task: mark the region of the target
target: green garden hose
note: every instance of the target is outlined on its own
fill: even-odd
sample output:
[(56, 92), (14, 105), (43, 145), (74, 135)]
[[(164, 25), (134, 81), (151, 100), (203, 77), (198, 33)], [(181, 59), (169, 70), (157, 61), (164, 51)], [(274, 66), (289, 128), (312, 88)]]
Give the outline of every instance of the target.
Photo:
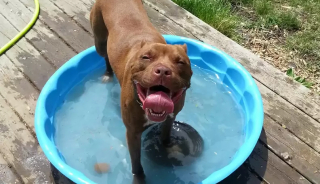
[(40, 7), (39, 0), (34, 0), (35, 6), (35, 11), (31, 20), (24, 29), (20, 32), (12, 39), (5, 45), (0, 49), (0, 55), (1, 55), (17, 42), (20, 38), (26, 34), (32, 27), (36, 21), (39, 15), (40, 9)]

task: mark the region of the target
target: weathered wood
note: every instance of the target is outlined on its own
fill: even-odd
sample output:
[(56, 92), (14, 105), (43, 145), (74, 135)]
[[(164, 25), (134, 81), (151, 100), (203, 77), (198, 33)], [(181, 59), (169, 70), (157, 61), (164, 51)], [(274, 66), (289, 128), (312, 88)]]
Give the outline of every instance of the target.
[(316, 184), (320, 184), (320, 154), (315, 151), (308, 146), (300, 140), (286, 130), (286, 129), (275, 122), (267, 115), (264, 121), (264, 128), (266, 132), (266, 138), (260, 138), (260, 141), (267, 145), (269, 149), (277, 155), (281, 157), (292, 167), (296, 169), (300, 173), (301, 173), (310, 181)]
[[(72, 57), (75, 53), (53, 32), (38, 20), (33, 27), (25, 36), (29, 43), (36, 47), (35, 51), (36, 50), (42, 55), (51, 63), (57, 68), (59, 67)], [(5, 33), (10, 39), (12, 38), (27, 25), (31, 18), (33, 13), (25, 7), (22, 3), (16, 0), (6, 2), (0, 0), (0, 7), (2, 10), (0, 14), (5, 17), (8, 21), (1, 20), (5, 27), (2, 29)], [(47, 67), (43, 66), (41, 67), (45, 70)], [(11, 21), (9, 25), (5, 22)], [(34, 3), (33, 0), (29, 2)], [(32, 8), (35, 6), (32, 4)]]
[(320, 153), (320, 139), (318, 139), (318, 135), (320, 135), (320, 124), (316, 121), (285, 100), (278, 95), (274, 92), (270, 90), (265, 86), (258, 82), (257, 83), (258, 87), (261, 93), (263, 100), (265, 113), (278, 123), (284, 126), (297, 137), (302, 140), (314, 149)]
[[(46, 25), (56, 33), (63, 41), (67, 43), (69, 47), (73, 48), (73, 51), (80, 52), (90, 47), (94, 44), (93, 40), (89, 33), (84, 30), (75, 23), (70, 17), (65, 14), (50, 1), (48, 0), (41, 0), (41, 13), (39, 17), (40, 22), (44, 23)], [(29, 13), (30, 15), (32, 12), (33, 6), (29, 6), (32, 2), (28, 0), (21, 0), (21, 3), (28, 7)], [(20, 0), (9, 0), (11, 1), (18, 1)]]
[(320, 122), (320, 99), (319, 95), (311, 95), (310, 90), (298, 83), (292, 80), (283, 73), (272, 66), (251, 52), (225, 36), (193, 15), (169, 0), (163, 0), (159, 1), (155, 0), (143, 0), (144, 2), (175, 23), (179, 25), (194, 36), (201, 40), (222, 50), (230, 55), (238, 61), (250, 72), (253, 77), (273, 91), (319, 122)]
[(20, 175), (24, 183), (29, 183), (42, 184), (50, 182), (51, 179), (50, 176), (51, 171), (50, 170), (49, 164), (42, 152), (37, 142), (37, 141), (27, 129), (1, 96), (0, 97), (0, 113), (1, 131), (0, 138), (1, 142), (0, 147), (1, 153), (4, 157), (7, 162), (14, 167), (16, 172)]
[[(90, 12), (92, 5), (90, 1), (86, 2), (89, 4), (86, 4), (83, 2), (79, 0), (72, 1), (66, 0), (54, 0), (56, 1), (52, 1), (56, 6), (66, 14), (71, 17), (83, 27), (84, 29), (92, 34), (92, 31), (89, 20)], [(50, 11), (50, 9), (48, 9), (45, 11)]]
[(164, 16), (160, 14), (156, 11), (148, 6), (145, 6), (145, 8), (149, 17), (149, 18), (152, 23), (160, 33), (165, 34), (170, 34), (187, 37), (191, 38), (196, 39), (194, 36), (187, 32), (181, 29), (182, 28), (175, 24), (172, 24), (172, 22)]
[[(12, 62), (5, 55), (1, 55), (0, 58), (0, 95), (4, 97), (11, 106), (19, 115), (30, 129), (34, 130), (34, 111), (36, 104), (36, 100), (39, 94), (38, 92), (29, 82), (18, 69), (18, 68), (14, 66)], [(15, 45), (11, 50), (16, 48)], [(1, 32), (0, 35), (1, 38)]]
[[(6, 54), (24, 74), (27, 75), (30, 80), (40, 89), (54, 72), (55, 70), (41, 55), (36, 49), (23, 38), (17, 43), (17, 44), (6, 52)], [(4, 45), (19, 32), (0, 14), (0, 20), (2, 28), (1, 44)], [(1, 7), (1, 0), (0, 5)]]
[[(67, 0), (54, 0), (54, 4), (64, 11), (67, 15), (73, 18), (82, 26), (88, 31), (92, 34), (91, 26), (90, 28), (89, 16), (91, 8), (94, 2), (95, 1), (88, 1), (90, 0), (84, 2), (80, 0), (74, 0), (71, 2)], [(168, 19), (164, 16), (158, 13), (158, 12), (146, 5), (145, 4), (145, 8), (150, 19), (150, 20), (157, 29), (163, 34), (172, 34), (196, 39), (195, 37), (185, 31), (182, 30), (179, 26), (168, 21)], [(82, 18), (84, 17), (85, 19)]]
[(87, 6), (91, 8), (94, 3), (96, 0), (79, 0)]
[[(21, 184), (22, 182), (18, 176), (13, 173), (13, 172), (8, 164), (0, 154), (0, 184)], [(0, 127), (0, 131), (1, 133), (1, 129)], [(0, 125), (1, 127), (1, 122)]]
[(249, 163), (248, 163), (252, 170), (265, 180), (267, 183), (272, 184), (284, 184), (291, 183), (304, 184), (308, 184), (312, 183), (310, 182), (295, 170), (292, 168), (260, 143), (258, 143), (249, 158)]

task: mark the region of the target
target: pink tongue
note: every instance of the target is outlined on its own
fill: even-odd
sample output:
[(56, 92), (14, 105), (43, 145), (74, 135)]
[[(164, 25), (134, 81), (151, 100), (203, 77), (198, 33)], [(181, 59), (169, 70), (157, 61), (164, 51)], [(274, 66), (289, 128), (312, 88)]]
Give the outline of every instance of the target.
[(155, 112), (160, 113), (164, 111), (168, 114), (172, 113), (174, 109), (174, 104), (173, 102), (167, 94), (161, 91), (148, 95), (143, 104), (143, 108), (144, 110), (147, 108), (151, 109)]

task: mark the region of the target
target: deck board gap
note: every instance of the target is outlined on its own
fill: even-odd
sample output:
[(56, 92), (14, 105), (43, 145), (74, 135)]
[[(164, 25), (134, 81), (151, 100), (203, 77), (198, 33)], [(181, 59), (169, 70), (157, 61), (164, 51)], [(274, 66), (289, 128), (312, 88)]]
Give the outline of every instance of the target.
[[(287, 131), (293, 135), (294, 135), (294, 137), (298, 139), (309, 147), (314, 151), (320, 154), (320, 152), (318, 151), (311, 145), (299, 137), (292, 131), (286, 128), (285, 128)], [(282, 126), (284, 125), (282, 124), (268, 114), (266, 112), (265, 115), (266, 116), (271, 119), (279, 125)]]

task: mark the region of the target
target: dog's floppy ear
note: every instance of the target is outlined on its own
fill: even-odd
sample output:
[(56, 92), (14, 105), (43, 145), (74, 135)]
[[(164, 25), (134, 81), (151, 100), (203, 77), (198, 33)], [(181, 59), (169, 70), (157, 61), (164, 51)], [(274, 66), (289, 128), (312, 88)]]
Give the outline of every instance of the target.
[(187, 47), (186, 43), (182, 45), (182, 47), (187, 54)]

